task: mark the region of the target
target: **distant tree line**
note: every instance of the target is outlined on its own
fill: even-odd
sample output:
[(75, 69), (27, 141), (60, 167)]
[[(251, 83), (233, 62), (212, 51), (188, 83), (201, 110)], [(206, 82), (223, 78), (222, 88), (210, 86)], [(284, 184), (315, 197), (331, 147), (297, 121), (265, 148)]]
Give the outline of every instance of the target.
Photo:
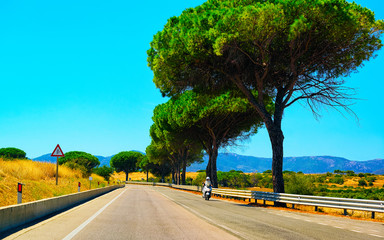
[(0, 148), (0, 157), (6, 159), (10, 160), (15, 159), (25, 159), (26, 157), (26, 153), (22, 150), (17, 148), (9, 147), (7, 148)]

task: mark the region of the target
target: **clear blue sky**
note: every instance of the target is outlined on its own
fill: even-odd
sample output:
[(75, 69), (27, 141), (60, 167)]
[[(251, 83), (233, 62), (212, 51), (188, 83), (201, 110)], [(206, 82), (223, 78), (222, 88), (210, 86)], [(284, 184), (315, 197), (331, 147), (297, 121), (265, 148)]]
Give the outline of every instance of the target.
[[(72, 0), (62, 1), (42, 0), (38, 1), (20, 0), (1, 0), (0, 8), (0, 147), (16, 147), (24, 150), (30, 159), (53, 151), (56, 145), (60, 144), (64, 152), (76, 150), (88, 152), (97, 155), (109, 156), (125, 150), (136, 150), (145, 151), (146, 146), (150, 143), (149, 128), (152, 123), (152, 112), (155, 106), (166, 101), (155, 87), (152, 81), (153, 74), (147, 66), (146, 53), (153, 36), (157, 31), (161, 30), (169, 17), (178, 15), (186, 8), (200, 5), (203, 1), (192, 0), (186, 1), (129, 1), (117, 0), (107, 1), (93, 0), (76, 1)], [(283, 130), (285, 135), (284, 156), (332, 155), (355, 160), (366, 160), (384, 157), (384, 137), (383, 88), (384, 50), (380, 50), (377, 58), (370, 61), (347, 81), (347, 86), (358, 88), (358, 98), (364, 99), (357, 102), (352, 108), (360, 118), (359, 123), (350, 116), (345, 117), (333, 110), (324, 110), (322, 118), (316, 121), (310, 111), (297, 104), (287, 109), (283, 121)], [(268, 136), (265, 130), (261, 131), (239, 147), (227, 150), (240, 154), (271, 158), (271, 149)], [(377, 18), (384, 19), (384, 2), (380, 0), (356, 1), (375, 11)]]

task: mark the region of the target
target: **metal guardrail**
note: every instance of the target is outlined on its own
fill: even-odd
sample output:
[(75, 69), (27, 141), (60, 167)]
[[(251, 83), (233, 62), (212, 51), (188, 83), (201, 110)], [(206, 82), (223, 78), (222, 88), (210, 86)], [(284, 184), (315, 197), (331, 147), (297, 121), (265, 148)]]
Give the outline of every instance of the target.
[[(255, 191), (213, 188), (212, 194), (224, 197), (233, 197), (247, 199), (254, 199), (268, 201), (292, 204), (292, 208), (296, 204), (298, 205), (315, 206), (317, 211), (317, 207), (326, 207), (331, 208), (344, 209), (344, 214), (346, 215), (346, 210), (356, 210), (372, 212), (372, 218), (374, 218), (376, 212), (384, 213), (384, 201), (370, 200), (360, 199), (340, 198), (316, 196), (291, 194), (268, 192)], [(195, 191), (202, 191), (202, 186), (179, 185), (164, 183), (150, 183), (128, 182), (128, 184), (143, 184), (156, 186), (157, 185), (170, 187), (180, 189)]]
[(295, 204), (314, 206), (321, 207), (337, 208), (344, 209), (357, 210), (375, 212), (384, 212), (384, 201), (370, 200), (360, 199), (340, 198), (328, 197), (305, 195), (288, 194), (282, 193), (262, 192), (252, 191), (252, 198), (257, 199), (276, 202)]

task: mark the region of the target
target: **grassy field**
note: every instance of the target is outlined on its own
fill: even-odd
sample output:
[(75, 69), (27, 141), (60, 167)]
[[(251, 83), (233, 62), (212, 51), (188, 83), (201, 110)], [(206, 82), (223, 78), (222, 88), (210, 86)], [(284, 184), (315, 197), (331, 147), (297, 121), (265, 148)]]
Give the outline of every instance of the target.
[[(90, 190), (90, 181), (86, 178), (82, 178), (80, 171), (70, 169), (64, 166), (59, 166), (59, 178), (58, 185), (56, 185), (56, 164), (38, 162), (27, 160), (19, 160), (7, 161), (1, 158), (0, 159), (0, 207), (3, 206), (12, 205), (17, 203), (17, 186), (18, 182), (25, 184), (23, 187), (23, 203), (78, 192), (78, 182), (81, 182), (81, 191)], [(100, 183), (100, 187), (106, 186), (108, 183), (100, 176), (92, 174), (93, 179), (92, 184), (92, 189), (98, 187), (98, 182)]]

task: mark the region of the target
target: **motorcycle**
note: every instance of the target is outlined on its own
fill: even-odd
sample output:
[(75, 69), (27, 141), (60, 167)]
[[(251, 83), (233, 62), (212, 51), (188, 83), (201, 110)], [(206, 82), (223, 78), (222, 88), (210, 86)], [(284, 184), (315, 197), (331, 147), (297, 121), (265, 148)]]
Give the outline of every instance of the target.
[(205, 191), (203, 195), (203, 197), (205, 200), (209, 200), (212, 194), (212, 187), (205, 187), (204, 185)]

